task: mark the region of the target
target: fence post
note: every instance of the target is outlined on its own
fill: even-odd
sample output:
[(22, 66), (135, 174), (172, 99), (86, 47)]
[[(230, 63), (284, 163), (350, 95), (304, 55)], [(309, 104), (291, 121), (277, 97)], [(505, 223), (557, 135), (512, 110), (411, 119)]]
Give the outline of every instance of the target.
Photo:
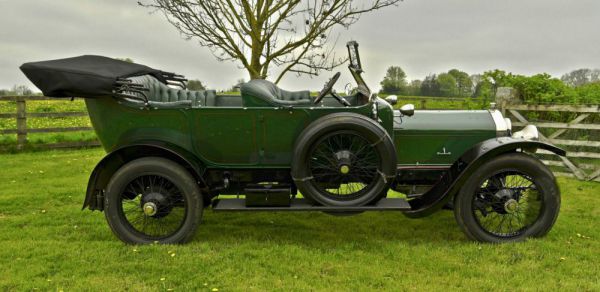
[(420, 109), (423, 110), (427, 109), (426, 108), (426, 104), (427, 100), (426, 99), (422, 99), (421, 101), (421, 105)]
[(496, 104), (500, 106), (500, 110), (505, 117), (507, 113), (506, 107), (510, 104), (513, 104), (518, 102), (517, 97), (516, 99), (515, 89), (510, 87), (501, 87), (497, 89), (495, 99)]
[(18, 97), (16, 100), (16, 104), (17, 116), (16, 120), (17, 124), (17, 149), (20, 150), (24, 148), (27, 142), (27, 132), (26, 109), (26, 102), (24, 97)]

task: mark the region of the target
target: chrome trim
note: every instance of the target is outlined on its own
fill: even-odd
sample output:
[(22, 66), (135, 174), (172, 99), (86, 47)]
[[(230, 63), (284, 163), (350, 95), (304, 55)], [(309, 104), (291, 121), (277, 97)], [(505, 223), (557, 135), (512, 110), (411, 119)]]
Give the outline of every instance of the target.
[(489, 110), (490, 115), (491, 115), (496, 127), (497, 138), (498, 137), (502, 137), (509, 136), (510, 131), (510, 126), (509, 125), (500, 111), (496, 110)]
[(504, 118), (504, 120), (507, 126), (509, 133), (512, 133), (513, 126), (512, 125), (512, 121), (508, 118)]
[(520, 131), (516, 132), (512, 135), (513, 138), (534, 141), (539, 141), (539, 132), (536, 126), (532, 125), (528, 125)]
[(396, 105), (398, 102), (398, 97), (395, 95), (391, 95), (385, 98), (385, 100), (391, 105)]
[(414, 115), (415, 113), (415, 106), (412, 104), (406, 104), (402, 106), (399, 111), (402, 116), (406, 116), (410, 117)]
[(507, 125), (501, 112), (497, 110), (491, 110), (489, 111), (493, 119), (496, 126), (496, 131), (499, 132), (505, 132), (508, 130)]

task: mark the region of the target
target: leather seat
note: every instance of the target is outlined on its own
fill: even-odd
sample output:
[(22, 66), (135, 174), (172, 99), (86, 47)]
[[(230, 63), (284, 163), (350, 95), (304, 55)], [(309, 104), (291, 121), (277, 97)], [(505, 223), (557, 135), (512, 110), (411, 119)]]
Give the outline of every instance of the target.
[(249, 82), (242, 85), (241, 91), (244, 107), (260, 107), (283, 106), (290, 106), (311, 105), (313, 102), (309, 91), (304, 91), (294, 92), (283, 90), (270, 81), (257, 79)]
[(135, 83), (141, 84), (150, 90), (146, 94), (149, 101), (160, 103), (175, 103), (187, 101), (191, 101), (191, 105), (194, 107), (209, 106), (214, 106), (216, 97), (216, 91), (212, 90), (195, 91), (173, 88), (169, 87), (150, 75), (145, 75), (128, 78)]

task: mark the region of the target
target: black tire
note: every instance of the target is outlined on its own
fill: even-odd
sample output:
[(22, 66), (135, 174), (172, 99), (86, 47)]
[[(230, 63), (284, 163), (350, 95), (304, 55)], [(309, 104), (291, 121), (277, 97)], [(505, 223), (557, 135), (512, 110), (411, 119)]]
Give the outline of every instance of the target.
[[(380, 199), (383, 192), (387, 190), (396, 173), (396, 154), (392, 140), (385, 130), (375, 121), (367, 117), (352, 113), (337, 113), (325, 116), (315, 121), (306, 129), (302, 133), (296, 141), (292, 165), (292, 175), (299, 190), (309, 202), (329, 206), (363, 206)], [(336, 168), (341, 162), (348, 166), (345, 173), (338, 173)], [(331, 149), (319, 148), (322, 144), (326, 146), (334, 144)], [(324, 171), (323, 163), (328, 164), (327, 174)], [(336, 195), (331, 191), (336, 190)]]
[(497, 157), (486, 163), (470, 177), (455, 198), (454, 203), (454, 213), (458, 224), (464, 232), (470, 239), (482, 242), (498, 243), (522, 241), (530, 237), (541, 237), (546, 235), (555, 223), (559, 213), (560, 205), (560, 191), (554, 176), (549, 169), (536, 158), (522, 153), (512, 153)]
[[(178, 244), (187, 242), (192, 238), (200, 222), (203, 210), (203, 202), (201, 194), (195, 180), (185, 168), (170, 160), (158, 157), (146, 157), (129, 162), (120, 168), (112, 177), (107, 187), (105, 198), (105, 216), (112, 231), (122, 241), (129, 244), (147, 244), (151, 243), (172, 244)], [(148, 215), (141, 206), (148, 207)], [(155, 214), (149, 215), (153, 210)]]

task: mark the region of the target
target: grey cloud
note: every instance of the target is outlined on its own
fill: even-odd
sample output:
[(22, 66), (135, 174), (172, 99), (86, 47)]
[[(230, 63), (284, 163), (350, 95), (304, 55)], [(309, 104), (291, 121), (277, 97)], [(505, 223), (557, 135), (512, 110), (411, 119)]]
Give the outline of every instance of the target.
[[(341, 32), (340, 42), (337, 46), (340, 54), (344, 53), (344, 41), (352, 39), (360, 41), (365, 66), (367, 70), (366, 79), (375, 89), (389, 65), (401, 65), (411, 78), (421, 78), (430, 73), (437, 73), (455, 67), (475, 74), (495, 67), (522, 74), (547, 72), (556, 76), (578, 67), (600, 67), (600, 38), (597, 33), (600, 22), (600, 1), (586, 0), (516, 0), (494, 1), (470, 0), (406, 0), (398, 6), (364, 16), (358, 24)], [(139, 62), (163, 69), (180, 72), (191, 78), (199, 78), (214, 88), (226, 88), (240, 78), (246, 78), (246, 73), (234, 63), (216, 61), (207, 49), (199, 47), (195, 42), (183, 40), (160, 13), (151, 14), (131, 0), (0, 0), (0, 10), (3, 16), (0, 20), (0, 88), (10, 87), (14, 84), (30, 84), (17, 68), (23, 62), (87, 54), (98, 54), (116, 57), (129, 57)], [(299, 79), (290, 74), (281, 85), (293, 89), (318, 89), (331, 73), (324, 72), (322, 76), (312, 79), (304, 77)], [(347, 73), (341, 84), (351, 82)]]

